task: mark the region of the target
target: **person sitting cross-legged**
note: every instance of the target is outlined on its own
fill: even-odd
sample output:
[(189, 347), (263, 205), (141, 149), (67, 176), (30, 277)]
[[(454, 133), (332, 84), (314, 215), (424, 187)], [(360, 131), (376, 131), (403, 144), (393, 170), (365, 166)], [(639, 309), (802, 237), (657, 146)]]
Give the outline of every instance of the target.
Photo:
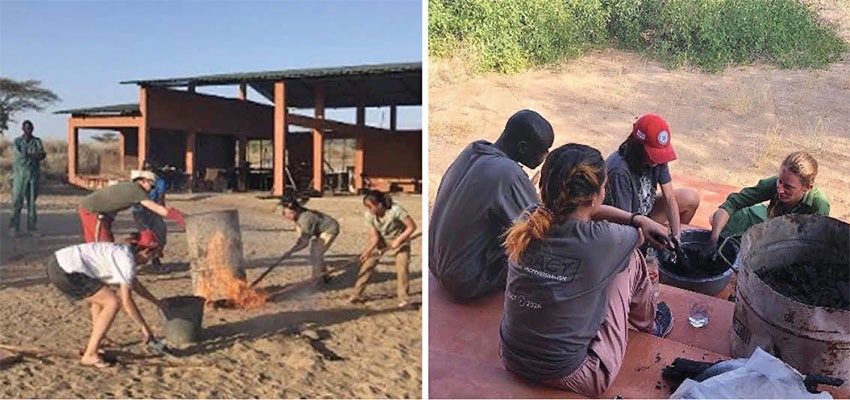
[(646, 216), (631, 214), (631, 226), (592, 220), (602, 206), (605, 195), (606, 167), (599, 150), (581, 144), (568, 144), (551, 151), (543, 165), (540, 182), (541, 204), (528, 208), (507, 232), (504, 244), (509, 262), (503, 314), (500, 330), (500, 354), (507, 370), (542, 384), (576, 392), (584, 396), (597, 397), (610, 387), (621, 368), (627, 347), (627, 330), (632, 329), (662, 337), (671, 331), (674, 317), (665, 303), (656, 303), (644, 258), (637, 249), (644, 241), (642, 229), (636, 227)]

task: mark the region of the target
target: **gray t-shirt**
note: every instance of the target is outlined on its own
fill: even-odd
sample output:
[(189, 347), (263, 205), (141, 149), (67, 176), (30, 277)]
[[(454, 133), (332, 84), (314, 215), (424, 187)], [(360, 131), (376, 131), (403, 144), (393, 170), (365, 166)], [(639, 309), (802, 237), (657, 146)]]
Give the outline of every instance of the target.
[(444, 174), (432, 209), (429, 233), (429, 269), (447, 291), (459, 298), (472, 298), (503, 289), (505, 285), (507, 262), (505, 252), (501, 244), (502, 236), (524, 209), (538, 202), (538, 197), (527, 175), (518, 164), (487, 141), (475, 141), (465, 148)]
[(81, 200), (81, 205), (87, 210), (92, 213), (96, 213), (113, 214), (126, 209), (145, 200), (149, 199), (146, 192), (137, 184), (133, 182), (121, 182), (96, 191), (88, 195)]
[(656, 199), (656, 190), (659, 184), (665, 184), (671, 181), (668, 164), (660, 164), (654, 167), (645, 167), (639, 175), (630, 171), (625, 160), (617, 151), (610, 155), (606, 161), (608, 180), (606, 195), (603, 204), (613, 206), (628, 212), (644, 215), (649, 215)]
[(301, 234), (310, 237), (318, 237), (322, 232), (339, 233), (339, 226), (337, 221), (331, 217), (323, 213), (313, 210), (304, 210), (299, 215), (296, 222), (301, 231)]
[(519, 265), (511, 263), (508, 272), (504, 311), (500, 330), (502, 355), (508, 369), (530, 379), (548, 379), (566, 376), (580, 366), (606, 314), (607, 288), (615, 275), (625, 270), (638, 240), (638, 230), (633, 227), (605, 222), (589, 222), (569, 220), (552, 227), (549, 238), (541, 241), (534, 240), (522, 255)]

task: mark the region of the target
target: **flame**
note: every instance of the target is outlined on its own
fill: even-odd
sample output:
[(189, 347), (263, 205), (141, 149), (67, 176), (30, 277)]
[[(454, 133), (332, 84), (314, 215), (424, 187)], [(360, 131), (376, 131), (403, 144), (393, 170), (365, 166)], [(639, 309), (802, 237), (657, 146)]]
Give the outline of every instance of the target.
[(265, 304), (268, 294), (261, 290), (252, 289), (245, 280), (234, 275), (235, 270), (231, 265), (231, 255), (227, 237), (220, 231), (214, 234), (208, 242), (206, 256), (204, 261), (209, 268), (203, 271), (198, 277), (195, 288), (195, 295), (206, 298), (206, 305), (219, 304), (218, 300), (223, 298), (227, 307), (248, 309), (260, 307)]

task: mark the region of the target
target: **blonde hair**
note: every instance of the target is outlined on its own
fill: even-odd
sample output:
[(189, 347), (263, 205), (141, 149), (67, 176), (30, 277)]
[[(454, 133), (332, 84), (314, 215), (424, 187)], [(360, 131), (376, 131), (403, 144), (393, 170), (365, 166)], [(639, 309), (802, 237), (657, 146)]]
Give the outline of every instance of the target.
[(804, 187), (809, 186), (814, 184), (818, 169), (818, 163), (809, 153), (800, 151), (789, 154), (785, 159), (781, 165), (785, 167), (791, 172), (799, 177)]
[(592, 200), (594, 195), (599, 193), (605, 181), (605, 164), (598, 150), (588, 146), (577, 144), (567, 144), (551, 152), (546, 159), (541, 170), (540, 187), (542, 204), (531, 211), (527, 211), (505, 232), (504, 246), (510, 262), (517, 263), (533, 239), (541, 240), (547, 236), (553, 223), (561, 222), (580, 206)]

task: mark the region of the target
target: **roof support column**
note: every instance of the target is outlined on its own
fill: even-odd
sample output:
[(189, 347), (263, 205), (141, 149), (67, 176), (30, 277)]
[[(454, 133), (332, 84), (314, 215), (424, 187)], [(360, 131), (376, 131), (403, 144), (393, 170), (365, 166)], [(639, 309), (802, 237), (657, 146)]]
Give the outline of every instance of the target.
[(287, 128), (286, 114), (285, 81), (280, 81), (274, 83), (274, 125), (273, 152), (274, 156), (273, 179), (273, 196), (283, 196), (285, 188), (285, 139)]
[(238, 160), (239, 162), (238, 167), (239, 175), (237, 181), (237, 191), (247, 191), (247, 169), (248, 165), (247, 160), (247, 149), (248, 137), (244, 135), (238, 138)]
[[(354, 168), (355, 178), (355, 190), (360, 191), (364, 188), (364, 134), (362, 129), (358, 129), (356, 136)], [(358, 128), (363, 128), (365, 125), (365, 96), (366, 88), (364, 83), (359, 83), (356, 88), (357, 94), (356, 124)]]
[[(324, 144), (323, 129), (314, 128), (312, 133), (313, 139), (313, 189), (321, 194), (323, 190), (323, 158)], [(314, 87), (314, 115), (316, 119), (324, 120), (325, 93), (323, 85), (318, 85)]]
[(397, 128), (397, 105), (393, 104), (390, 107), (390, 129), (392, 132), (396, 132)]
[(68, 146), (67, 154), (68, 160), (68, 180), (72, 183), (76, 182), (78, 162), (77, 160), (78, 152), (78, 129), (71, 120), (73, 119), (69, 117), (68, 124), (67, 140)]
[[(239, 173), (237, 180), (237, 191), (247, 191), (247, 185), (248, 167), (247, 158), (247, 146), (249, 138), (248, 138), (247, 133), (243, 132), (238, 138), (238, 160), (239, 164), (237, 165)], [(247, 83), (241, 82), (238, 87), (237, 98), (242, 101), (247, 101)]]
[(119, 163), (120, 169), (123, 173), (126, 168), (126, 150), (125, 133), (125, 129), (118, 129), (119, 136), (118, 134), (119, 148)]
[(195, 131), (186, 131), (186, 136), (185, 168), (185, 172), (187, 176), (187, 185), (191, 191), (194, 189), (195, 177), (196, 146), (197, 146), (197, 135)]
[(138, 163), (137, 168), (142, 170), (146, 160), (148, 151), (148, 129), (149, 117), (147, 107), (147, 91), (145, 87), (141, 87), (140, 90), (139, 108), (141, 115), (141, 119), (139, 123), (138, 134)]

